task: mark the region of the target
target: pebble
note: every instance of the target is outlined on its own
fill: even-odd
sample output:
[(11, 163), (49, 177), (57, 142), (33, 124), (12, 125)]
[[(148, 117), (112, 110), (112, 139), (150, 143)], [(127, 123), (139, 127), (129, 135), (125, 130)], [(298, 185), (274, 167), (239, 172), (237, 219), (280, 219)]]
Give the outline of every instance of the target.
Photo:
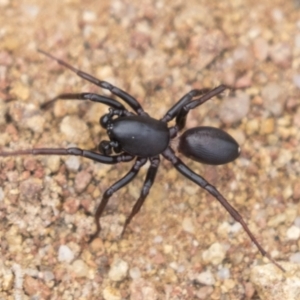
[(104, 299), (107, 300), (121, 300), (122, 298), (120, 291), (113, 287), (109, 286), (105, 287), (102, 294)]
[(254, 41), (253, 45), (253, 49), (254, 55), (259, 61), (265, 61), (268, 56), (269, 50), (269, 46), (267, 40), (261, 37), (259, 37)]
[(47, 166), (50, 170), (53, 174), (54, 173), (58, 172), (60, 165), (60, 160), (61, 160), (60, 156), (52, 155), (48, 156), (46, 156), (45, 159)]
[(119, 258), (114, 260), (111, 266), (108, 274), (109, 278), (113, 281), (121, 281), (126, 278), (128, 270), (128, 264), (127, 262)]
[(298, 265), (286, 262), (281, 262), (281, 264), (286, 271), (285, 273), (283, 272), (273, 264), (269, 264), (261, 266), (256, 266), (252, 268), (250, 276), (250, 280), (255, 287), (259, 297), (262, 300), (283, 300), (292, 300), (299, 299), (300, 291), (300, 265)]
[(75, 179), (75, 190), (79, 193), (83, 192), (87, 187), (90, 182), (91, 182), (92, 176), (90, 173), (85, 170), (83, 170), (76, 174)]
[(233, 97), (229, 97), (223, 100), (220, 106), (219, 115), (220, 118), (223, 123), (230, 124), (240, 121), (243, 118), (248, 114), (250, 105), (250, 98), (248, 94), (242, 92), (237, 95), (238, 96)]
[(80, 161), (78, 157), (76, 156), (70, 156), (65, 162), (66, 166), (69, 171), (74, 172), (78, 171), (78, 170), (80, 166)]
[(70, 248), (66, 245), (61, 245), (58, 250), (58, 260), (61, 262), (65, 262), (70, 263), (74, 258), (74, 254)]
[(42, 133), (44, 132), (45, 122), (46, 122), (45, 118), (41, 115), (35, 115), (31, 117), (24, 120), (24, 127), (26, 127), (32, 130), (33, 132), (38, 133)]
[(51, 292), (50, 288), (46, 286), (43, 282), (39, 280), (29, 276), (25, 276), (24, 281), (23, 288), (27, 295), (32, 296), (29, 298), (34, 299), (50, 299)]
[(137, 279), (141, 277), (141, 273), (139, 268), (137, 267), (133, 267), (135, 268), (131, 268), (129, 271), (129, 274), (132, 279)]
[(294, 83), (296, 87), (300, 89), (300, 74), (297, 74), (293, 76), (293, 83)]
[(290, 256), (289, 261), (292, 263), (300, 264), (300, 252), (295, 252), (297, 253), (294, 253)]
[(291, 62), (291, 57), (292, 53), (291, 49), (289, 45), (285, 43), (279, 43), (270, 47), (270, 51), (269, 54), (271, 58), (276, 65), (280, 67), (287, 68), (290, 66)]
[(189, 233), (194, 234), (195, 230), (195, 227), (191, 218), (187, 217), (185, 217), (182, 222), (182, 224), (183, 230)]
[(88, 141), (90, 136), (88, 128), (86, 123), (77, 116), (65, 116), (61, 122), (60, 127), (60, 131), (64, 134), (65, 134), (68, 140), (68, 141), (72, 141), (72, 143), (78, 144), (82, 144), (87, 142)]
[(75, 274), (76, 277), (88, 277), (89, 273), (89, 269), (86, 263), (82, 260), (78, 259), (79, 260), (75, 260), (72, 265), (72, 270)]
[(217, 265), (221, 263), (224, 260), (226, 253), (223, 246), (220, 243), (216, 242), (210, 246), (208, 250), (203, 251), (202, 256), (203, 259), (207, 264), (212, 263), (213, 265)]
[(218, 270), (217, 274), (220, 279), (223, 280), (228, 279), (230, 276), (230, 270), (228, 268), (224, 267), (222, 268), (219, 270)]
[(264, 108), (275, 116), (278, 116), (282, 114), (285, 100), (284, 90), (283, 89), (279, 84), (274, 82), (270, 82), (265, 85), (262, 89), (261, 95), (263, 99), (263, 102)]
[(158, 294), (155, 288), (151, 282), (151, 281), (143, 279), (144, 278), (138, 278), (140, 279), (133, 280), (130, 286), (130, 293), (131, 291), (130, 298), (132, 300), (155, 300), (159, 299)]
[(214, 285), (216, 281), (215, 280), (214, 276), (213, 275), (210, 271), (206, 271), (201, 273), (196, 277), (196, 280), (200, 283), (204, 284), (205, 285)]
[(19, 81), (15, 81), (13, 85), (11, 90), (11, 94), (13, 94), (19, 100), (24, 101), (28, 99), (30, 92), (29, 94), (29, 90), (28, 86), (27, 86), (23, 84)]
[(300, 228), (300, 216), (297, 216), (294, 221), (294, 225)]

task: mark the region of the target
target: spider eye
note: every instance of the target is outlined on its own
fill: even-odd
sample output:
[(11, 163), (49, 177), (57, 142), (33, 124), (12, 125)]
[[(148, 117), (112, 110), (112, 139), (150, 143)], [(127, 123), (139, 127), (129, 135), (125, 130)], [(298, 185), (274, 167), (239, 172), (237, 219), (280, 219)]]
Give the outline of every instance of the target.
[(219, 129), (211, 127), (198, 127), (187, 130), (180, 138), (178, 150), (186, 156), (196, 161), (207, 164), (215, 165), (219, 165), (228, 163), (234, 160), (239, 156), (240, 152), (240, 148), (237, 142), (227, 133)]

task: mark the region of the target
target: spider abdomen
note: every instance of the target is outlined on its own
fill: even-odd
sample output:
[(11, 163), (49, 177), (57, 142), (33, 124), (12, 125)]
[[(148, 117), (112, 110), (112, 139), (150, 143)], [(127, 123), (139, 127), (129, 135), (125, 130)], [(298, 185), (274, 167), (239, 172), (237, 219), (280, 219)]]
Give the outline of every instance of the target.
[(215, 165), (219, 165), (228, 163), (234, 160), (239, 156), (240, 152), (240, 148), (238, 144), (229, 134), (225, 132), (220, 129), (212, 127), (195, 127), (197, 128), (192, 128), (184, 132), (180, 139), (178, 150), (186, 156), (196, 161), (207, 164)]
[(169, 145), (170, 137), (169, 131), (166, 123), (152, 118), (148, 116), (141, 116), (137, 115), (135, 116), (131, 116), (123, 117), (112, 120), (111, 124), (111, 128), (108, 132), (110, 139), (117, 141), (120, 145), (123, 151), (132, 155), (140, 157), (146, 157), (146, 158), (155, 156), (163, 152), (167, 147)]

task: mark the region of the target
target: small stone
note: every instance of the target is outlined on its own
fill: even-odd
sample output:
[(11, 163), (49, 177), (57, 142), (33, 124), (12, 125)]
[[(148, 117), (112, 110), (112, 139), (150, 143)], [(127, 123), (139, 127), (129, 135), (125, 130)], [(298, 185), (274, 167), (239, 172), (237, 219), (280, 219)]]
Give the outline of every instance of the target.
[(293, 263), (300, 264), (300, 252), (295, 252), (297, 253), (292, 254), (289, 259), (290, 262)]
[(195, 231), (195, 227), (191, 218), (187, 217), (185, 217), (182, 222), (182, 224), (183, 230), (189, 233), (193, 234)]
[(300, 89), (300, 74), (297, 74), (293, 76), (293, 83), (294, 83), (296, 87)]
[(200, 283), (204, 284), (205, 285), (214, 285), (215, 283), (215, 279), (213, 275), (210, 271), (206, 271), (201, 273), (196, 277), (196, 280)]
[(276, 65), (280, 67), (287, 68), (291, 65), (291, 59), (292, 53), (290, 45), (289, 45), (286, 43), (279, 43), (270, 47), (270, 56), (273, 61)]
[(211, 263), (215, 265), (217, 265), (221, 263), (224, 260), (226, 253), (223, 246), (221, 244), (216, 242), (210, 246), (208, 250), (206, 250), (202, 253), (202, 257), (204, 261), (208, 264)]
[(66, 245), (62, 245), (59, 247), (58, 254), (58, 260), (61, 262), (65, 262), (70, 263), (74, 258), (74, 254), (70, 248)]
[(20, 185), (20, 192), (22, 195), (28, 199), (33, 199), (37, 197), (38, 193), (42, 190), (43, 186), (42, 185), (42, 181), (39, 179), (30, 177), (26, 180), (23, 181)]
[(224, 267), (222, 268), (219, 270), (218, 270), (217, 274), (220, 279), (223, 280), (228, 279), (230, 276), (230, 270), (227, 268)]
[(294, 224), (293, 226), (292, 226), (288, 229), (286, 234), (289, 241), (290, 240), (298, 240), (300, 236), (300, 228), (295, 226)]
[(86, 123), (78, 117), (76, 116), (67, 116), (65, 117), (64, 117), (60, 125), (60, 131), (64, 134), (66, 135), (67, 139), (73, 143), (78, 144), (82, 143), (81, 144), (85, 143), (89, 140), (90, 136), (90, 134)]
[(23, 286), (26, 293), (27, 294), (32, 297), (31, 298), (31, 299), (35, 298), (40, 299), (50, 299), (51, 295), (51, 291), (49, 287), (48, 287), (43, 283), (40, 280), (33, 278), (29, 276), (25, 276), (24, 280), (24, 284)]
[(261, 122), (260, 127), (260, 134), (263, 135), (267, 135), (273, 133), (275, 129), (275, 122), (274, 118), (267, 118), (269, 119), (265, 119)]
[(38, 133), (42, 133), (44, 132), (45, 122), (46, 121), (44, 117), (40, 115), (35, 115), (31, 117), (24, 120), (24, 127), (26, 127), (32, 130), (33, 132)]
[(129, 274), (132, 279), (137, 279), (141, 277), (141, 273), (139, 268), (137, 267), (133, 267), (135, 268), (131, 268), (129, 271)]
[(261, 94), (263, 99), (263, 103), (266, 110), (270, 112), (275, 116), (278, 116), (282, 114), (283, 109), (286, 98), (283, 88), (277, 83), (273, 82), (269, 82), (265, 87), (263, 87)]
[(223, 123), (230, 124), (240, 121), (243, 118), (248, 114), (250, 105), (250, 98), (248, 94), (241, 92), (235, 97), (230, 97), (223, 100), (220, 106), (219, 116)]
[(88, 22), (94, 22), (97, 18), (97, 14), (96, 16), (95, 12), (88, 10), (84, 10), (86, 11), (83, 11), (82, 17), (83, 21)]
[(127, 276), (128, 268), (128, 264), (126, 261), (119, 259), (115, 259), (117, 260), (114, 260), (111, 266), (108, 274), (109, 278), (113, 281), (122, 281)]
[(69, 197), (64, 201), (63, 206), (64, 211), (69, 214), (75, 214), (78, 210), (80, 203), (80, 202), (77, 198)]
[(16, 96), (17, 99), (24, 101), (28, 99), (29, 95), (29, 90), (28, 86), (27, 86), (23, 84), (19, 81), (15, 81), (11, 90), (11, 94), (15, 96)]
[(1, 290), (7, 291), (11, 289), (13, 285), (14, 277), (12, 270), (6, 267), (3, 262), (0, 262), (0, 290), (3, 289)]
[(85, 170), (83, 170), (76, 174), (75, 179), (75, 190), (79, 193), (83, 192), (86, 189), (92, 178), (92, 175), (88, 172)]
[(259, 297), (262, 300), (281, 300), (283, 299), (288, 300), (292, 300), (299, 299), (300, 291), (300, 265), (292, 264), (293, 263), (282, 262), (281, 265), (286, 271), (285, 273), (273, 264), (269, 264), (252, 268), (250, 276), (250, 280), (255, 287)]
[(89, 269), (86, 263), (82, 260), (78, 259), (79, 260), (75, 260), (72, 265), (72, 270), (75, 274), (76, 277), (88, 277), (89, 273)]
[(266, 60), (267, 57), (269, 52), (269, 46), (267, 40), (261, 37), (259, 37), (254, 41), (253, 48), (254, 55), (259, 61), (263, 61)]
[(105, 300), (121, 300), (122, 298), (120, 291), (113, 287), (109, 286), (108, 285), (105, 289), (104, 287), (103, 293), (104, 294), (102, 294)]
[(74, 156), (70, 156), (65, 162), (66, 165), (68, 170), (72, 172), (77, 172), (80, 166), (80, 161), (78, 157)]
[(158, 294), (155, 288), (151, 282), (142, 278), (138, 278), (140, 279), (133, 280), (130, 286), (130, 293), (131, 291), (130, 299), (133, 300), (155, 300), (159, 299)]
[(45, 160), (46, 162), (47, 167), (49, 168), (52, 173), (54, 173), (58, 172), (60, 166), (60, 162), (61, 158), (59, 156), (51, 155), (52, 156), (47, 156)]

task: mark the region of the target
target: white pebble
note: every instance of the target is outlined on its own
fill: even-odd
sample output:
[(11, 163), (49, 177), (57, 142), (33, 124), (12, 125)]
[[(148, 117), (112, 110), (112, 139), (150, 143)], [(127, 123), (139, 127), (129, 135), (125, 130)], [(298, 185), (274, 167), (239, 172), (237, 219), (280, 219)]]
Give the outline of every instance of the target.
[(300, 228), (294, 225), (293, 225), (288, 229), (286, 234), (288, 239), (291, 240), (298, 240), (300, 236)]
[(215, 280), (213, 275), (210, 271), (207, 271), (200, 273), (196, 278), (197, 281), (205, 285), (213, 285), (215, 284)]
[(108, 274), (109, 278), (114, 281), (121, 281), (126, 277), (128, 269), (128, 263), (125, 261), (120, 259), (116, 259), (112, 264)]
[(65, 245), (61, 245), (59, 248), (58, 253), (58, 260), (61, 262), (67, 262), (67, 263), (71, 262), (74, 258), (74, 253), (72, 251), (69, 247)]
[(225, 257), (225, 250), (223, 246), (219, 243), (215, 243), (211, 245), (208, 250), (205, 250), (202, 255), (203, 260), (207, 263), (212, 263), (213, 265), (217, 265), (221, 263)]
[(297, 253), (292, 254), (289, 259), (290, 262), (299, 264), (300, 262), (300, 252), (295, 252)]
[(75, 172), (79, 169), (80, 165), (80, 161), (78, 157), (74, 156), (70, 156), (65, 162), (66, 165), (68, 170), (74, 172)]
[(133, 267), (135, 268), (131, 268), (129, 271), (129, 274), (132, 279), (137, 279), (141, 277), (141, 273), (139, 268), (137, 267)]
[(221, 268), (220, 271), (219, 269), (217, 273), (219, 278), (222, 280), (228, 279), (230, 276), (230, 271), (229, 269), (224, 267), (225, 268)]

